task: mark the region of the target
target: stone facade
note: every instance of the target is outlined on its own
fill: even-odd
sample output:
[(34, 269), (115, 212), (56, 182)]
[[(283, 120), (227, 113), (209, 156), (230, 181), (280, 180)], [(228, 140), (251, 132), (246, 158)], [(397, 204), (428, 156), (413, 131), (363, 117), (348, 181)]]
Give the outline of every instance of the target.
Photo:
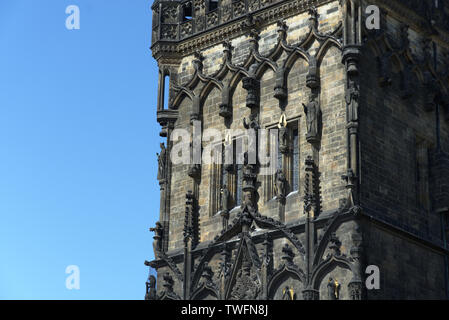
[[(338, 299), (444, 299), (448, 297), (449, 165), (449, 1), (274, 0), (166, 1), (156, 0), (153, 5), (152, 51), (160, 69), (157, 117), (167, 141), (158, 157), (159, 165), (158, 179), (161, 187), (160, 222), (154, 229), (155, 260), (145, 263), (157, 270), (157, 278), (147, 282), (147, 299), (283, 299), (287, 300)], [(259, 128), (284, 130), (285, 136), (279, 135), (279, 173), (262, 176), (262, 163), (227, 166), (220, 164), (175, 164), (170, 161), (174, 129), (184, 129), (193, 134), (195, 121), (200, 121), (202, 130), (217, 129), (224, 139), (217, 144), (237, 143), (226, 139), (226, 129), (243, 130), (248, 123)], [(366, 9), (370, 4), (380, 7), (380, 30), (369, 30), (365, 27)], [(365, 287), (366, 269), (371, 264), (380, 269), (380, 289), (370, 291)], [(206, 150), (208, 144), (202, 141), (201, 150)]]

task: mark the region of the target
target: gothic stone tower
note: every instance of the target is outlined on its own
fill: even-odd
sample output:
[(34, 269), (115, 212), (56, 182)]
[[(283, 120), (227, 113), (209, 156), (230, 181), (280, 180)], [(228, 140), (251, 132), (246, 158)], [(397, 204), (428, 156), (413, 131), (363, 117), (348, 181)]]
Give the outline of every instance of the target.
[[(160, 221), (154, 229), (155, 260), (145, 263), (157, 270), (157, 278), (149, 277), (146, 299), (417, 299), (448, 298), (449, 166), (449, 1), (426, 0), (154, 0), (151, 50), (159, 65), (159, 90), (157, 106), (157, 119), (162, 128), (160, 135), (167, 139), (159, 155)], [(195, 126), (198, 120), (201, 132), (213, 128), (222, 134), (223, 141), (214, 141), (215, 145), (233, 148), (241, 137), (225, 134), (226, 130), (247, 128), (278, 129), (280, 137), (264, 151), (269, 154), (277, 148), (276, 172), (262, 176), (263, 164), (246, 161), (241, 164), (175, 164), (169, 157), (179, 137), (171, 137), (175, 129), (185, 129), (193, 136), (191, 144), (206, 148)], [(370, 4), (380, 8), (380, 29), (367, 29), (366, 20), (374, 12), (366, 9)], [(380, 279), (378, 289), (367, 288), (366, 280), (374, 269), (367, 266), (378, 266)], [(263, 145), (259, 142), (256, 146), (259, 152)]]

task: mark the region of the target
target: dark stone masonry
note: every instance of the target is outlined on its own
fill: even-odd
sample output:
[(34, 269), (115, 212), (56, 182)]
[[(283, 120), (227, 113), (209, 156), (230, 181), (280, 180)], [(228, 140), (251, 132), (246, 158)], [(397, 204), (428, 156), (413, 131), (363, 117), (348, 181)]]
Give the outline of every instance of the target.
[[(157, 276), (148, 278), (146, 299), (302, 300), (417, 299), (449, 299), (448, 260), (449, 222), (449, 1), (421, 0), (171, 0), (154, 0), (151, 51), (159, 66), (159, 86), (156, 117), (161, 127), (160, 135), (167, 139), (159, 154), (160, 222), (153, 228), (155, 260), (144, 263), (157, 270)], [(175, 164), (170, 160), (175, 129), (184, 129), (191, 133), (198, 120), (202, 130), (215, 129), (222, 133), (223, 141), (213, 141), (216, 146), (237, 147), (239, 136), (229, 136), (225, 131), (249, 128), (278, 129), (278, 139), (263, 150), (270, 156), (277, 146), (277, 168), (270, 176), (261, 174), (264, 164), (245, 161), (241, 164)], [(380, 9), (380, 28), (369, 30), (364, 22), (373, 13), (365, 9), (372, 4)], [(379, 288), (365, 285), (373, 275), (371, 266), (378, 267)], [(190, 144), (206, 149), (206, 143), (196, 136)], [(259, 141), (255, 146), (259, 152), (263, 146)]]

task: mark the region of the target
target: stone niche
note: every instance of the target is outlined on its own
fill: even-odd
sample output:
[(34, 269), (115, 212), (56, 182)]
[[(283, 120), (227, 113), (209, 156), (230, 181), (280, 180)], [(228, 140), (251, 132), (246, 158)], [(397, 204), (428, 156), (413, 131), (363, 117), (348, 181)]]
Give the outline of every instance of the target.
[(275, 300), (302, 300), (302, 292), (304, 288), (303, 284), (297, 276), (290, 272), (282, 274), (276, 281), (276, 284), (271, 287), (269, 293), (269, 298)]
[[(348, 285), (352, 277), (352, 273), (349, 269), (338, 266), (335, 266), (332, 271), (328, 273), (322, 278), (321, 283), (319, 289), (320, 300), (350, 300), (348, 292)], [(335, 282), (339, 288), (340, 289), (335, 289)], [(330, 282), (333, 282), (334, 284), (330, 287)], [(331, 296), (331, 294), (334, 294), (335, 298)]]

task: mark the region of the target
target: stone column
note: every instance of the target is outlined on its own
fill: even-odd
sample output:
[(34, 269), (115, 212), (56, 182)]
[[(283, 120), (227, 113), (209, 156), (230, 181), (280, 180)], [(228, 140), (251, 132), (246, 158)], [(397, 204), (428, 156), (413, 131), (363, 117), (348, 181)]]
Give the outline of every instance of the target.
[(344, 30), (343, 34), (344, 38), (343, 41), (344, 45), (342, 55), (342, 62), (346, 67), (346, 76), (345, 97), (347, 108), (348, 155), (347, 153), (348, 167), (348, 174), (342, 178), (346, 180), (349, 191), (352, 204), (357, 204), (359, 201), (358, 190), (359, 180), (359, 141), (358, 136), (359, 120), (358, 116), (359, 112), (360, 81), (359, 80), (359, 62), (361, 53), (362, 37), (362, 7), (359, 0), (343, 0), (343, 22)]

